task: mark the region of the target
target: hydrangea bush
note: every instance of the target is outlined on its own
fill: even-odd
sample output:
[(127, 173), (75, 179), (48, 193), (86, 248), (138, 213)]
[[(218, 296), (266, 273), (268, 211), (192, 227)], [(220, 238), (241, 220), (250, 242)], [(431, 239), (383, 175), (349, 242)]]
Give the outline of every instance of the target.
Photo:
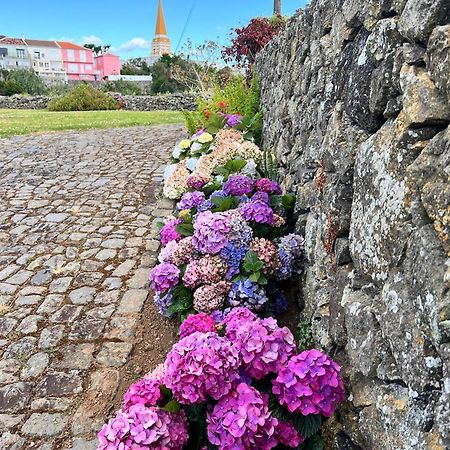
[(163, 364), (131, 386), (125, 394), (122, 408), (99, 432), (99, 450), (190, 449), (248, 450), (261, 449), (316, 448), (322, 420), (330, 417), (345, 398), (345, 391), (339, 365), (319, 350), (298, 351), (292, 331), (279, 325), (275, 317), (287, 311), (288, 301), (283, 290), (291, 278), (301, 272), (304, 255), (304, 238), (293, 232), (294, 197), (284, 193), (279, 183), (267, 177), (263, 167), (264, 154), (248, 137), (242, 125), (246, 118), (224, 113), (220, 120), (223, 128), (214, 131), (202, 129), (176, 146), (172, 155), (174, 163), (165, 172), (164, 196), (178, 201), (173, 214), (165, 219), (160, 228), (161, 251), (148, 279), (160, 314), (180, 320), (179, 341), (172, 348)]

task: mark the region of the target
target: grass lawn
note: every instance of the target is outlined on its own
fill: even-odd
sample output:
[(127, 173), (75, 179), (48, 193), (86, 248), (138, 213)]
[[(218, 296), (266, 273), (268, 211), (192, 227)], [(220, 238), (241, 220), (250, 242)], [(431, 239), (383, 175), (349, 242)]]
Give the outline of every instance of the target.
[(80, 130), (123, 127), (143, 125), (169, 124), (180, 123), (184, 120), (181, 112), (175, 111), (152, 111), (146, 112), (124, 111), (97, 111), (75, 112), (52, 112), (45, 110), (22, 110), (0, 109), (0, 137), (4, 137), (34, 133), (39, 132), (49, 132), (67, 130)]

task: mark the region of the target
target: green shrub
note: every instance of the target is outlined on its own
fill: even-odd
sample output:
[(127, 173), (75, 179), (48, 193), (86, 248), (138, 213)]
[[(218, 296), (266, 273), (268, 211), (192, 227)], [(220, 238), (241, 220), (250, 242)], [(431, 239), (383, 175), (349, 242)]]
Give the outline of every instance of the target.
[(238, 113), (244, 117), (244, 121), (241, 128), (249, 132), (258, 145), (261, 141), (263, 121), (263, 116), (260, 104), (260, 86), (258, 78), (254, 75), (249, 84), (242, 75), (230, 77), (227, 83), (222, 87), (217, 86), (214, 91), (211, 97), (207, 99), (201, 98), (197, 100), (197, 111), (185, 113), (185, 124), (189, 131), (196, 130), (203, 127), (208, 128), (209, 121), (218, 119), (216, 115), (218, 111), (225, 111), (231, 114), (236, 114)]
[(23, 93), (24, 91), (21, 85), (15, 81), (11, 80), (1, 81), (0, 79), (0, 95), (5, 96), (10, 96)]
[(109, 95), (96, 89), (87, 83), (83, 83), (76, 86), (67, 94), (59, 97), (50, 101), (48, 107), (49, 111), (78, 111), (101, 110), (113, 110), (119, 108), (119, 103)]
[(113, 81), (107, 81), (102, 87), (103, 92), (114, 92), (119, 93), (125, 95), (142, 95), (143, 91), (140, 86), (135, 83), (131, 81), (123, 80), (117, 80)]
[(49, 95), (53, 97), (64, 95), (71, 91), (72, 87), (69, 83), (62, 81), (57, 81), (52, 83), (49, 87)]
[(6, 79), (17, 82), (22, 88), (22, 91), (31, 95), (46, 95), (49, 90), (45, 83), (43, 81), (33, 70), (29, 69), (18, 69), (9, 71)]

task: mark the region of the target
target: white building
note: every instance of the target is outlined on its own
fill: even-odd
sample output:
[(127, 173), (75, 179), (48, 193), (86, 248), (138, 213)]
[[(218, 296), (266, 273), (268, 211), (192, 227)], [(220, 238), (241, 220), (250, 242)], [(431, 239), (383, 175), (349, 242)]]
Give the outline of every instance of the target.
[(18, 69), (31, 69), (31, 60), (27, 46), (24, 40), (19, 38), (10, 38), (4, 36), (0, 38), (0, 68), (9, 70)]
[(33, 69), (38, 75), (44, 78), (67, 80), (67, 75), (66, 73), (61, 50), (55, 41), (51, 41), (26, 39), (24, 40), (28, 47)]

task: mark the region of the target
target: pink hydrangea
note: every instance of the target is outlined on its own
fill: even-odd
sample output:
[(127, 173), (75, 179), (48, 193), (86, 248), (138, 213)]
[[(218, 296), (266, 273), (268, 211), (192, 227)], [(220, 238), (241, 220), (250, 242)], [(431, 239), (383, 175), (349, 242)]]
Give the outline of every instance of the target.
[(254, 252), (258, 255), (259, 260), (264, 263), (263, 271), (266, 275), (271, 276), (275, 274), (279, 270), (280, 266), (280, 261), (278, 255), (278, 250), (275, 244), (267, 239), (263, 238), (254, 238), (250, 245), (250, 250)]
[(161, 399), (162, 399), (162, 395), (160, 389), (161, 382), (162, 381), (148, 378), (145, 378), (131, 385), (127, 391), (124, 396), (124, 409), (127, 410), (132, 406), (136, 404), (142, 404), (147, 407), (156, 406)]
[(345, 400), (345, 390), (340, 373), (340, 366), (326, 355), (317, 350), (313, 350), (305, 351), (290, 359), (286, 367), (279, 372), (277, 377), (273, 382), (272, 390), (282, 405), (285, 405), (290, 412), (300, 413), (304, 415), (315, 414), (321, 414), (326, 417), (332, 416), (339, 402)]
[(192, 189), (197, 190), (201, 188), (208, 182), (207, 178), (203, 177), (199, 175), (192, 175), (188, 177), (187, 183), (188, 187)]
[(208, 255), (198, 260), (195, 260), (189, 263), (183, 276), (183, 283), (190, 288), (194, 288), (202, 284), (212, 284), (220, 282), (225, 276), (227, 269), (227, 267), (223, 260), (218, 256)]
[(214, 320), (210, 315), (203, 313), (199, 313), (197, 314), (192, 314), (187, 317), (181, 325), (179, 331), (180, 339), (190, 335), (196, 332), (201, 332), (205, 333), (208, 332), (212, 332), (216, 330), (216, 324)]
[(226, 327), (226, 334), (229, 339), (233, 341), (237, 341), (236, 332), (241, 326), (246, 326), (251, 327), (251, 323), (258, 319), (257, 317), (250, 309), (242, 307), (236, 307), (232, 308), (221, 323), (221, 325)]
[(147, 373), (144, 377), (145, 379), (158, 380), (161, 384), (165, 374), (165, 365), (164, 363), (160, 363), (151, 371)]
[(182, 450), (188, 439), (188, 422), (184, 411), (173, 413), (165, 411), (155, 407), (146, 408), (143, 404), (137, 404), (132, 406), (126, 411), (118, 411), (115, 417), (103, 426), (98, 436), (99, 444), (97, 450), (111, 450), (115, 449), (126, 450), (142, 450), (149, 449), (160, 450), (165, 449), (178, 450)]
[(207, 433), (209, 441), (223, 450), (268, 450), (274, 448), (278, 443), (276, 437), (276, 428), (279, 421), (270, 415), (267, 396), (244, 383), (241, 383), (227, 395), (221, 398), (212, 411), (207, 414)]
[(205, 285), (200, 287), (195, 291), (194, 296), (194, 300), (193, 305), (195, 310), (204, 312), (209, 313), (217, 309), (221, 309), (224, 305), (226, 294), (230, 291), (231, 283), (224, 281), (219, 281), (221, 282), (211, 285)]
[(247, 320), (240, 326), (235, 329), (227, 330), (226, 337), (234, 336), (238, 345), (240, 346), (240, 351), (243, 362), (243, 368), (248, 375), (259, 380), (271, 373), (278, 373), (295, 353), (296, 349), (295, 341), (293, 335), (287, 327), (280, 328), (275, 319), (271, 318), (260, 319), (258, 318), (249, 325)]
[(199, 257), (199, 254), (193, 245), (191, 236), (184, 238), (178, 242), (178, 246), (175, 248), (171, 258), (173, 263), (177, 265), (187, 264), (190, 261)]
[(268, 193), (269, 194), (278, 194), (278, 195), (282, 193), (282, 189), (278, 183), (267, 178), (262, 178), (257, 180), (255, 184), (255, 188), (259, 191)]
[(218, 400), (229, 392), (238, 376), (238, 369), (240, 362), (238, 351), (231, 341), (212, 332), (207, 333), (195, 332), (182, 339), (173, 346), (167, 357), (166, 366), (165, 386), (171, 389), (176, 400), (183, 404), (194, 404), (203, 402), (209, 397)]
[(253, 221), (262, 224), (273, 225), (274, 221), (274, 215), (273, 211), (271, 207), (260, 200), (256, 200), (245, 203), (241, 206), (239, 210), (243, 217), (248, 221)]
[(155, 291), (159, 293), (166, 292), (171, 288), (178, 284), (179, 280), (180, 271), (178, 267), (170, 263), (162, 263), (157, 265), (151, 270), (149, 279), (151, 288)]
[(161, 229), (160, 234), (161, 242), (164, 247), (167, 243), (173, 240), (177, 241), (181, 240), (182, 236), (177, 232), (176, 228), (179, 224), (183, 222), (181, 218), (175, 218), (167, 221)]
[(279, 422), (276, 428), (275, 433), (276, 438), (279, 443), (287, 447), (296, 448), (305, 440), (303, 436), (299, 434), (291, 422)]
[(228, 214), (224, 213), (213, 213), (210, 211), (206, 211), (198, 214), (194, 224), (194, 234), (192, 238), (192, 241), (195, 248), (202, 253), (215, 254), (219, 253), (226, 245), (228, 241), (227, 236), (230, 231), (230, 218)]
[(176, 240), (172, 240), (167, 243), (165, 247), (162, 248), (158, 256), (158, 261), (162, 263), (163, 262), (168, 262), (173, 263), (173, 256), (178, 246), (178, 244)]

